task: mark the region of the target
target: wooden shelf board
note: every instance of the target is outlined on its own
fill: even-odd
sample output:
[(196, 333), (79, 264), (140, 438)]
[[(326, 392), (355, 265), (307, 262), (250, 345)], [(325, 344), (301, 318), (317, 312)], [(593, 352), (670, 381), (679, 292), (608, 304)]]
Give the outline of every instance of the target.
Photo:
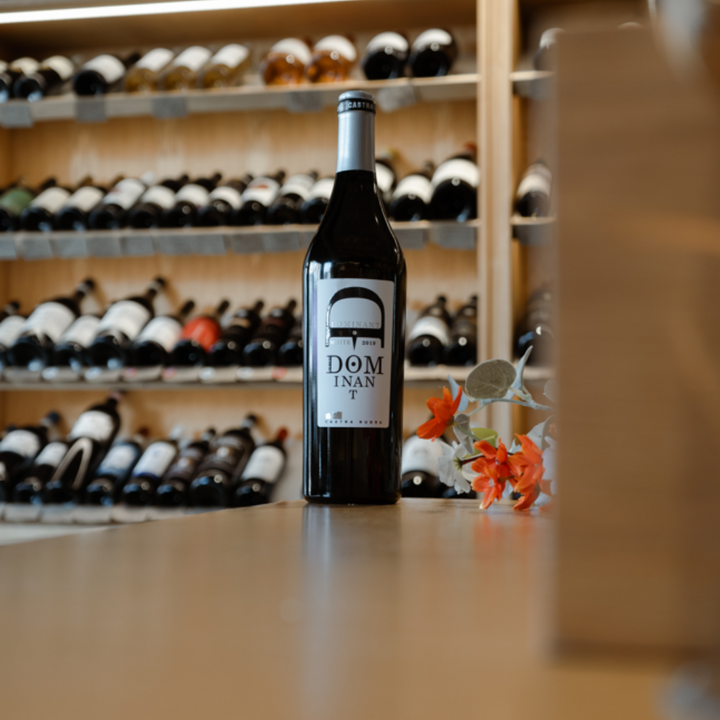
[(518, 240), (521, 244), (531, 246), (546, 245), (551, 242), (556, 222), (556, 217), (522, 217), (515, 214), (511, 220), (513, 231), (513, 237)]
[(546, 99), (552, 95), (555, 77), (555, 73), (551, 71), (525, 70), (519, 70), (511, 72), (510, 77), (513, 87), (513, 91), (515, 95), (522, 97), (533, 99)]

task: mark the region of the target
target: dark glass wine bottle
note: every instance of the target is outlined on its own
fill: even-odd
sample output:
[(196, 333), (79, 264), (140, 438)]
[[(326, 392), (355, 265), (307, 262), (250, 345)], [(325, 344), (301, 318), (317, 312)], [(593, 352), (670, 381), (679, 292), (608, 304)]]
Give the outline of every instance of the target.
[(212, 442), (210, 454), (205, 458), (198, 468), (197, 473), (190, 485), (189, 496), (192, 505), (200, 507), (226, 507), (229, 502), (232, 488), (255, 448), (255, 442), (250, 431), (257, 421), (256, 416), (249, 414), (240, 427), (229, 430)]
[(47, 444), (35, 459), (30, 468), (22, 479), (16, 484), (13, 494), (13, 503), (30, 504), (38, 505), (42, 504), (42, 493), (45, 485), (50, 479), (67, 453), (68, 442), (60, 440), (56, 440)]
[(99, 325), (94, 339), (88, 347), (86, 361), (89, 366), (116, 369), (128, 364), (131, 345), (145, 326), (154, 316), (153, 301), (158, 292), (165, 288), (167, 282), (161, 277), (156, 277), (142, 295), (135, 295), (113, 303), (104, 315)]
[(187, 300), (175, 315), (163, 315), (155, 317), (147, 324), (133, 344), (131, 350), (131, 363), (136, 367), (150, 367), (168, 364), (170, 354), (180, 337), (186, 318), (195, 306), (194, 300)]
[(0, 232), (11, 232), (19, 229), (20, 225), (19, 218), (24, 209), (29, 206), (36, 194), (34, 190), (28, 187), (25, 181), (22, 180), (13, 184), (0, 195)]
[(159, 184), (148, 188), (143, 194), (136, 205), (130, 209), (127, 218), (128, 226), (139, 229), (147, 229), (159, 226), (163, 212), (171, 210), (175, 204), (176, 194), (189, 178), (185, 175), (177, 179), (168, 179)]
[(174, 367), (192, 367), (201, 366), (206, 363), (207, 354), (210, 349), (218, 340), (221, 334), (220, 320), (229, 306), (229, 301), (223, 299), (211, 314), (198, 315), (190, 319), (184, 326), (177, 342), (170, 355), (169, 364)]
[(375, 166), (376, 182), (386, 208), (392, 197), (393, 192), (397, 184), (397, 176), (395, 168), (397, 161), (397, 153), (393, 150), (388, 149), (382, 152), (375, 160)]
[(552, 182), (552, 174), (544, 161), (540, 160), (528, 167), (517, 189), (515, 200), (515, 209), (518, 214), (524, 217), (544, 217), (549, 214), (550, 206), (550, 194)]
[(406, 279), (405, 259), (385, 214), (375, 179), (374, 146), (375, 103), (372, 95), (357, 90), (341, 94), (338, 105), (339, 125), (337, 176), (330, 204), (304, 262), (304, 494), (307, 501), (326, 503), (394, 503), (400, 498)]
[(78, 372), (85, 366), (85, 359), (86, 349), (95, 336), (101, 319), (99, 315), (90, 314), (83, 315), (73, 322), (61, 336), (51, 351), (50, 364), (57, 367), (66, 367)]
[(318, 180), (312, 187), (307, 199), (303, 203), (300, 210), (302, 224), (320, 224), (329, 203), (330, 198), (332, 194), (335, 180), (334, 177), (326, 177)]
[(478, 295), (472, 295), (467, 304), (460, 308), (453, 319), (450, 329), (449, 341), (446, 346), (443, 355), (443, 361), (446, 365), (455, 366), (473, 366), (479, 362), (477, 358), (477, 323)]
[(475, 145), (467, 144), (462, 152), (440, 164), (433, 175), (432, 182), (432, 196), (429, 209), (429, 214), (431, 218), (439, 220), (455, 220), (463, 222), (477, 217), (477, 196), (480, 179), (480, 172), (475, 160), (476, 154)]
[(13, 300), (5, 304), (0, 310), (0, 324), (9, 317), (17, 315), (20, 305), (18, 301)]
[(26, 319), (22, 314), (9, 314), (0, 324), (0, 367), (4, 367), (8, 365), (7, 351), (15, 342), (19, 336)]
[(230, 213), (229, 224), (242, 226), (261, 225), (265, 223), (268, 209), (278, 197), (285, 174), (284, 170), (280, 170), (273, 174), (255, 178), (247, 187), (242, 196), (242, 205)]
[(75, 69), (72, 61), (63, 55), (54, 55), (41, 62), (35, 72), (24, 75), (17, 79), (13, 88), (14, 97), (34, 101), (39, 100), (46, 96), (57, 93), (71, 77)]
[(442, 491), (440, 497), (444, 499), (468, 499), (473, 500), (477, 498), (477, 493), (473, 490), (466, 492), (460, 492), (453, 488), (449, 487), (445, 487)]
[(196, 225), (206, 227), (228, 225), (230, 213), (234, 210), (239, 209), (242, 204), (242, 195), (253, 178), (249, 173), (244, 176), (227, 180), (213, 190), (208, 197), (208, 202), (198, 210), (195, 220)]
[(197, 178), (180, 188), (174, 196), (172, 206), (162, 211), (159, 220), (160, 227), (170, 228), (181, 227), (189, 227), (194, 225), (198, 211), (208, 203), (210, 194), (216, 187), (222, 176), (219, 172), (208, 178)]
[(408, 59), (409, 43), (403, 35), (395, 32), (383, 32), (372, 38), (366, 47), (361, 63), (363, 71), (368, 80), (381, 80), (394, 79), (402, 76)]
[[(55, 214), (66, 204), (73, 193), (69, 188), (56, 185), (38, 194), (20, 215), (20, 225), (23, 230), (31, 232), (49, 232), (53, 230)], [(91, 179), (88, 175), (78, 184), (77, 188), (91, 184)]]
[(276, 198), (268, 208), (265, 223), (271, 225), (295, 224), (300, 222), (302, 204), (308, 197), (313, 186), (317, 180), (318, 174), (315, 170), (304, 174), (291, 175), (283, 184)]
[(518, 358), (522, 357), (530, 346), (534, 347), (528, 360), (528, 365), (551, 367), (554, 363), (554, 352), (555, 346), (553, 300), (552, 293), (549, 288), (540, 288), (531, 295), (524, 315), (517, 326), (515, 334), (515, 353)]
[(261, 322), (260, 313), (264, 305), (263, 301), (258, 300), (253, 307), (241, 307), (233, 315), (229, 323), (224, 329), (220, 338), (209, 350), (207, 358), (207, 364), (214, 367), (228, 367), (241, 364), (242, 358), (242, 351), (257, 330)]
[(303, 329), (302, 318), (300, 315), (296, 320), (290, 331), (287, 340), (279, 347), (277, 365), (287, 367), (302, 366), (303, 360)]
[[(74, 231), (81, 232), (88, 228), (90, 214), (103, 200), (107, 193), (107, 189), (99, 185), (86, 184), (80, 187), (69, 197), (65, 203), (56, 213), (53, 218), (53, 229), (63, 231)], [(113, 187), (123, 178), (120, 176), (114, 180), (111, 186)]]
[(133, 207), (143, 194), (148, 186), (154, 183), (154, 177), (149, 173), (140, 178), (125, 178), (116, 183), (97, 206), (88, 215), (88, 228), (95, 230), (119, 229), (126, 225), (129, 210)]
[(257, 331), (245, 347), (242, 354), (242, 364), (251, 367), (263, 367), (275, 365), (277, 361), (277, 354), (280, 347), (285, 341), (294, 322), (293, 313), (297, 304), (295, 300), (291, 300), (283, 307), (277, 306), (271, 309), (267, 316), (263, 318)]
[(442, 443), (422, 439), (414, 434), (404, 444), (402, 454), (402, 497), (422, 497), (426, 498), (439, 497), (442, 493), (445, 486), (440, 482), (437, 470), (437, 459), (443, 456)]
[(120, 88), (123, 79), (128, 68), (140, 59), (141, 55), (136, 51), (122, 58), (115, 55), (105, 54), (98, 55), (80, 67), (72, 79), (72, 86), (75, 93), (81, 96), (92, 96), (103, 95)]
[(434, 303), (424, 309), (409, 332), (406, 356), (411, 365), (424, 366), (428, 367), (440, 364), (445, 346), (448, 344), (451, 319), (446, 309), (446, 297), (438, 296)]
[(39, 304), (26, 320), (16, 341), (6, 352), (8, 363), (13, 366), (26, 368), (30, 370), (40, 370), (49, 364), (52, 347), (80, 314), (80, 302), (95, 286), (93, 279), (87, 278), (77, 286), (73, 295), (69, 297), (57, 297)]
[(408, 175), (401, 180), (393, 193), (388, 208), (388, 214), (396, 221), (400, 222), (417, 221), (426, 219), (428, 215), (428, 209), (432, 196), (432, 187), (431, 180), (434, 169), (434, 164), (427, 160), (422, 169)]
[(257, 447), (250, 457), (243, 471), (237, 486), (234, 490), (231, 503), (233, 507), (245, 507), (269, 503), (277, 483), (281, 477), (287, 461), (287, 455), (283, 446), (288, 434), (287, 429), (281, 428), (276, 435), (275, 439)]
[(455, 39), (447, 30), (435, 28), (422, 32), (413, 43), (409, 59), (409, 66), (413, 77), (438, 77), (448, 75), (457, 57), (458, 51)]
[(39, 64), (34, 58), (26, 57), (21, 57), (9, 63), (0, 60), (0, 103), (5, 102), (13, 97), (15, 84), (23, 75), (30, 75), (37, 71)]

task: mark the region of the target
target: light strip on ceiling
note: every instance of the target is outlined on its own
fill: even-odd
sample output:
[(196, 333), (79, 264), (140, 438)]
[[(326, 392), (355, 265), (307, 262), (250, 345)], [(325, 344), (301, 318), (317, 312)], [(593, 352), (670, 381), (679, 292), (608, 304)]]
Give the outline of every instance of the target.
[(128, 17), (210, 11), (315, 4), (334, 2), (348, 2), (353, 0), (174, 0), (174, 1), (105, 6), (85, 7), (9, 12), (0, 13), (0, 25), (70, 20)]

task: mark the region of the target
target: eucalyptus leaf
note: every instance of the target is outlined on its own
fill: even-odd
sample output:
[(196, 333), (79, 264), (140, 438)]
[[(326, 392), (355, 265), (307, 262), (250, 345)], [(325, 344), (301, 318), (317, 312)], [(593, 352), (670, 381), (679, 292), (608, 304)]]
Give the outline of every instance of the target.
[(493, 447), (497, 447), (498, 432), (494, 430), (487, 428), (483, 428), (477, 427), (475, 428), (471, 428), (471, 431), (476, 438), (481, 441), (485, 441), (492, 445)]
[(516, 377), (516, 369), (510, 362), (500, 359), (493, 359), (481, 363), (472, 370), (467, 377), (465, 387), (466, 394), (471, 398), (478, 400), (483, 399), (504, 398), (507, 392), (511, 387)]

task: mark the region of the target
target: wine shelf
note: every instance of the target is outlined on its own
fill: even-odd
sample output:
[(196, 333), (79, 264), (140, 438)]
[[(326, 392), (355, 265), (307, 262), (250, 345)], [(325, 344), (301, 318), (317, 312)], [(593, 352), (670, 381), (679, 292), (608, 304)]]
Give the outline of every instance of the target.
[(514, 94), (518, 96), (536, 100), (546, 99), (552, 96), (553, 92), (555, 73), (551, 71), (527, 70), (517, 70), (510, 74)]
[(556, 217), (533, 217), (529, 218), (516, 215), (511, 218), (513, 233), (513, 237), (519, 241), (522, 245), (532, 246), (547, 245), (551, 242), (556, 221)]

